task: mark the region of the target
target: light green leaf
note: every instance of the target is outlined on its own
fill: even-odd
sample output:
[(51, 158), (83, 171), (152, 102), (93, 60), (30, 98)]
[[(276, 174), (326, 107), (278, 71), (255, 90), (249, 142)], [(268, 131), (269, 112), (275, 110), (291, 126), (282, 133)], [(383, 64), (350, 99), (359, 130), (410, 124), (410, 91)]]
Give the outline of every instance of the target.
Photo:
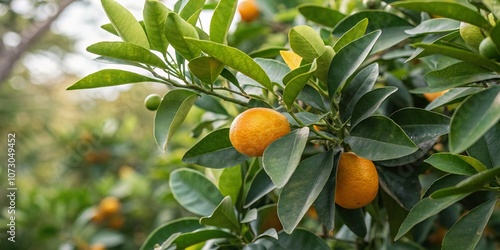
[(275, 141), (272, 144), (268, 146), (264, 152), (262, 160), (264, 169), (276, 186), (276, 187), (280, 188), (284, 186), (290, 178), (300, 162), (301, 156), (307, 142), (309, 131), (308, 126), (300, 129), (295, 130)]
[(200, 223), (205, 225), (218, 227), (222, 228), (226, 228), (236, 232), (240, 231), (240, 225), (236, 216), (235, 209), (231, 200), (232, 197), (226, 196), (216, 208), (212, 214), (208, 216), (200, 218)]
[(480, 190), (490, 183), (494, 178), (500, 176), (500, 167), (493, 167), (495, 168), (488, 169), (471, 176), (455, 185), (455, 186), (443, 188), (434, 192), (430, 196), (430, 198), (435, 199), (440, 199), (452, 196), (457, 195), (474, 192)]
[(167, 15), (171, 12), (164, 4), (157, 0), (146, 0), (143, 11), (145, 30), (146, 28), (148, 38), (152, 48), (164, 54), (166, 53), (169, 44), (164, 30)]
[(309, 20), (328, 27), (333, 27), (340, 21), (345, 17), (345, 15), (334, 9), (314, 4), (303, 4), (297, 7), (299, 11), (305, 18)]
[(352, 80), (343, 88), (341, 98), (339, 105), (340, 113), (343, 121), (345, 122), (352, 114), (355, 105), (361, 97), (372, 89), (376, 82), (379, 74), (379, 68), (377, 62), (366, 67), (356, 74)]
[(185, 249), (188, 247), (213, 239), (234, 239), (238, 238), (235, 235), (220, 229), (201, 229), (196, 231), (184, 233), (177, 237), (173, 242), (177, 249)]
[(223, 170), (218, 182), (219, 189), (222, 195), (230, 197), (234, 205), (241, 203), (240, 202), (240, 196), (243, 180), (241, 168), (240, 166), (234, 166), (236, 167), (227, 168)]
[(297, 226), (301, 220), (318, 196), (325, 186), (332, 171), (334, 155), (333, 151), (327, 151), (327, 152), (315, 155), (308, 158), (301, 162), (289, 180), (283, 188), (280, 194), (278, 202), (278, 215), (283, 225), (284, 231), (290, 234)]
[(294, 26), (288, 33), (290, 46), (292, 50), (306, 61), (311, 62), (316, 58), (320, 57), (326, 49), (323, 41), (317, 32), (309, 26), (305, 25)]
[(264, 169), (260, 169), (252, 180), (248, 191), (246, 197), (244, 208), (248, 208), (256, 202), (261, 198), (268, 194), (270, 192), (275, 189), (275, 186), (270, 178), (267, 174)]
[(180, 126), (187, 116), (187, 115), (199, 95), (195, 92), (189, 90), (179, 89), (175, 89), (168, 92), (164, 97), (156, 113), (154, 127), (154, 131), (155, 139), (160, 150), (164, 151), (167, 149), (167, 145), (173, 135)]
[(95, 54), (100, 55), (107, 57), (119, 59), (138, 63), (142, 63), (148, 65), (164, 69), (168, 68), (165, 62), (149, 50), (135, 44), (126, 42), (99, 42), (88, 47), (87, 46), (87, 51)]
[(285, 89), (283, 95), (283, 100), (288, 109), (292, 109), (294, 103), (296, 99), (300, 92), (311, 77), (317, 69), (316, 60), (312, 60), (314, 61), (310, 64), (304, 65), (290, 72), (286, 75), (284, 79)]
[(226, 43), (226, 39), (228, 31), (235, 14), (238, 2), (237, 0), (220, 0), (215, 9), (210, 23), (210, 40), (217, 43)]
[(388, 118), (383, 116), (371, 116), (358, 123), (355, 127), (351, 129), (350, 135), (345, 138), (345, 142), (349, 144), (352, 150), (358, 155), (362, 157), (373, 161), (377, 161), (393, 159), (405, 156), (415, 152), (418, 148), (398, 125)]
[(466, 161), (466, 157), (468, 158), (475, 159), (467, 156), (456, 155), (448, 153), (437, 153), (432, 155), (423, 162), (425, 162), (430, 164), (436, 168), (448, 173), (454, 174), (465, 175), (470, 176), (486, 169), (481, 163), (476, 160), (477, 165), (482, 170), (476, 169), (470, 164)]
[(188, 150), (181, 160), (186, 163), (196, 164), (202, 166), (210, 168), (225, 168), (234, 166), (248, 159), (248, 157), (236, 151), (229, 140), (229, 128), (222, 128), (224, 129), (217, 130), (210, 133)]
[(383, 101), (393, 93), (397, 91), (396, 87), (389, 86), (375, 89), (365, 94), (356, 102), (351, 118), (351, 126), (356, 126), (359, 122), (375, 113), (375, 111), (379, 108)]
[(170, 176), (170, 180), (169, 182), (170, 188), (174, 197), (181, 206), (192, 213), (203, 216), (207, 216), (211, 215), (224, 198), (219, 191), (216, 186), (200, 173), (190, 169), (182, 168), (173, 171)]
[(206, 0), (183, 0), (183, 4), (185, 4), (179, 12), (180, 17), (183, 19), (187, 21), (192, 18), (191, 23), (192, 24), (196, 23), (198, 18), (194, 19), (193, 16), (198, 16), (200, 12), (203, 8), (205, 4)]
[(188, 38), (198, 39), (199, 37), (195, 27), (190, 24), (184, 20), (177, 14), (171, 11), (167, 16), (164, 33), (168, 34), (167, 39), (168, 41), (176, 51), (186, 59), (190, 60), (199, 56), (202, 50), (185, 40)]
[(125, 8), (114, 0), (101, 0), (101, 3), (105, 12), (117, 33), (124, 41), (132, 43), (142, 47), (149, 50), (150, 48), (148, 39), (142, 27), (132, 14), (132, 13)]
[(110, 69), (106, 69), (91, 74), (81, 79), (75, 83), (71, 86), (66, 89), (68, 90), (83, 89), (113, 86), (132, 83), (145, 82), (160, 82), (159, 80), (151, 78), (138, 74), (126, 71), (120, 70)]
[(460, 23), (459, 21), (454, 20), (446, 18), (432, 18), (434, 19), (429, 19), (422, 22), (417, 26), (414, 28), (404, 31), (408, 34), (413, 35), (417, 35), (437, 33), (454, 31), (459, 29)]
[(451, 65), (442, 69), (430, 72), (425, 75), (425, 80), (429, 86), (430, 90), (434, 92), (445, 90), (456, 87), (468, 84), (487, 80), (496, 79), (500, 79), (500, 75), (490, 70), (484, 68), (468, 62), (459, 62)]
[(266, 73), (253, 59), (243, 52), (235, 48), (221, 44), (216, 43), (209, 41), (205, 41), (188, 38), (185, 38), (187, 42), (199, 48), (205, 52), (219, 61), (232, 68), (248, 76), (256, 81), (260, 84), (267, 89), (272, 91), (272, 84), (270, 79)]
[(156, 244), (160, 244), (173, 235), (177, 233), (184, 233), (194, 231), (203, 227), (199, 222), (199, 219), (197, 218), (184, 217), (176, 220), (170, 221), (160, 226), (150, 233), (148, 237), (144, 242), (140, 250), (149, 250), (154, 248)]
[(464, 151), (473, 144), (500, 120), (500, 86), (493, 86), (482, 91), (472, 95), (462, 102), (453, 115), (451, 122), (451, 128), (449, 138), (449, 148), (452, 153), (459, 153)]
[(204, 56), (200, 56), (189, 61), (188, 66), (191, 72), (203, 82), (209, 84), (213, 84), (219, 76), (224, 68), (224, 64), (212, 57)]
[(338, 39), (333, 48), (337, 52), (350, 42), (360, 38), (365, 34), (367, 27), (369, 22), (367, 18), (364, 18), (352, 27), (352, 28), (348, 30)]

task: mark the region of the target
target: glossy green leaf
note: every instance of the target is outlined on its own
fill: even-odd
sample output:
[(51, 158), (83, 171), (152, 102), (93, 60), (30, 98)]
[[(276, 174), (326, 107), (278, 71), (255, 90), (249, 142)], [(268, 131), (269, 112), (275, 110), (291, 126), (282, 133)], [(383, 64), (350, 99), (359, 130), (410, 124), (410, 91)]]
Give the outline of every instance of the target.
[(340, 90), (344, 84), (348, 79), (358, 68), (366, 58), (380, 35), (382, 31), (375, 31), (353, 41), (342, 48), (334, 57), (331, 63), (328, 75), (327, 86), (328, 84), (328, 92), (331, 100), (334, 96), (339, 88)]
[(238, 0), (220, 0), (215, 9), (212, 16), (210, 23), (210, 40), (214, 42), (221, 43), (226, 43), (226, 39), (228, 31), (235, 14), (237, 8)]
[[(182, 3), (183, 5), (179, 12), (179, 16), (183, 19), (187, 21), (192, 18), (191, 23), (192, 24), (193, 24), (197, 22), (198, 16), (203, 8), (205, 4), (206, 0), (183, 0)], [(194, 15), (196, 18), (193, 18)]]
[(278, 237), (278, 241), (281, 246), (285, 249), (297, 249), (320, 250), (330, 250), (330, 248), (325, 241), (312, 232), (305, 229), (297, 228), (292, 234), (288, 234), (283, 231), (279, 233)]
[(408, 34), (413, 35), (417, 35), (437, 33), (454, 31), (459, 29), (460, 23), (459, 21), (454, 20), (446, 18), (432, 18), (434, 19), (429, 19), (422, 22), (417, 26), (414, 28), (404, 31)]
[(280, 51), (284, 50), (288, 50), (288, 48), (286, 47), (273, 46), (269, 47), (266, 47), (252, 51), (248, 55), (253, 58), (264, 58), (273, 59), (279, 56), (280, 56)]
[(452, 117), (451, 125), (451, 129), (449, 137), (449, 148), (452, 153), (459, 153), (464, 151), (479, 139), (492, 127), (500, 120), (500, 86), (493, 86), (489, 88), (470, 96), (460, 104)]
[(182, 168), (173, 171), (170, 176), (170, 180), (169, 182), (170, 188), (174, 197), (181, 206), (192, 213), (203, 216), (207, 216), (211, 215), (224, 198), (215, 185), (202, 174), (190, 169)]
[(495, 208), (498, 198), (496, 197), (474, 208), (458, 220), (449, 230), (446, 234), (443, 240), (442, 247), (444, 249), (475, 249), (482, 236), (484, 230)]
[(473, 175), (466, 179), (460, 182), (454, 186), (441, 189), (436, 191), (430, 195), (431, 198), (436, 199), (445, 198), (456, 195), (461, 195), (465, 193), (469, 193), (480, 190), (487, 185), (496, 177), (500, 176), (500, 167), (496, 167), (494, 168), (485, 170), (474, 175)]
[(363, 209), (360, 208), (356, 209), (346, 209), (340, 206), (336, 206), (336, 211), (343, 223), (354, 233), (358, 236), (362, 238), (366, 236), (367, 232), (364, 215)]
[(164, 54), (166, 53), (169, 44), (164, 30), (167, 14), (171, 12), (164, 4), (159, 1), (155, 0), (146, 0), (143, 11), (145, 30), (146, 28), (148, 38), (152, 48)]
[(297, 98), (302, 101), (314, 108), (322, 111), (326, 112), (327, 108), (325, 106), (324, 99), (318, 91), (314, 88), (308, 85), (305, 85), (301, 92), (299, 94)]
[(333, 168), (329, 176), (327, 181), (322, 190), (314, 202), (314, 207), (317, 213), (320, 220), (325, 227), (329, 232), (329, 233), (333, 233), (335, 222), (336, 213), (335, 196), (336, 179), (339, 159), (340, 159), (340, 154), (341, 152), (339, 148), (334, 148), (333, 151), (334, 156), (333, 163)]
[[(309, 112), (304, 111), (302, 112), (295, 113), (295, 117), (302, 122), (305, 126), (309, 126), (318, 123), (322, 118), (322, 116)], [(297, 123), (294, 118), (292, 118), (290, 114), (286, 113), (284, 115), (286, 116), (288, 120), (291, 125), (298, 126), (300, 127), (301, 125)]]
[(378, 30), (382, 30), (382, 33), (373, 47), (372, 54), (392, 47), (410, 37), (405, 31), (413, 27), (408, 21), (392, 13), (387, 12), (383, 10), (367, 10), (365, 11), (360, 11), (352, 14), (341, 21), (333, 30), (333, 34), (335, 37), (339, 37), (364, 19), (368, 19), (369, 21), (366, 31), (368, 33)]
[(351, 118), (351, 126), (355, 126), (361, 121), (367, 118), (376, 112), (380, 105), (385, 101), (388, 96), (397, 91), (396, 87), (389, 86), (375, 89), (369, 92), (364, 94), (356, 103), (353, 110)]
[(243, 223), (249, 223), (253, 221), (257, 220), (258, 213), (256, 208), (251, 208), (253, 209), (248, 210), (245, 214), (243, 218), (242, 218), (240, 222)]
[(290, 46), (292, 50), (306, 61), (311, 62), (322, 55), (326, 49), (323, 41), (319, 35), (314, 29), (309, 26), (305, 25), (294, 26), (288, 33)]
[(155, 245), (155, 248), (158, 250), (166, 250), (173, 244), (174, 240), (178, 238), (178, 237), (182, 234), (178, 232), (173, 234), (169, 237), (158, 247), (158, 245)]
[[(447, 42), (456, 38), (460, 36), (458, 31), (453, 31), (455, 32), (445, 33), (432, 34), (424, 36), (422, 40), (420, 41), (421, 43), (430, 44), (434, 44), (443, 42)], [(420, 57), (424, 49), (420, 47), (417, 47), (412, 54), (405, 62), (408, 62), (416, 58)], [(443, 67), (437, 67), (440, 65), (437, 63), (434, 64), (436, 65), (432, 65), (431, 69), (439, 69)]]
[(231, 198), (233, 205), (240, 204), (240, 197), (242, 189), (243, 181), (241, 166), (234, 166), (236, 167), (227, 168), (223, 170), (219, 180), (218, 186), (220, 191), (223, 196), (227, 196)]
[(442, 69), (430, 72), (425, 75), (425, 80), (429, 86), (430, 89), (436, 91), (446, 90), (452, 88), (468, 84), (487, 80), (496, 79), (500, 79), (500, 75), (490, 70), (484, 68), (471, 63), (465, 62), (460, 62), (449, 66)]
[(453, 204), (466, 197), (469, 194), (461, 194), (439, 199), (431, 199), (428, 197), (423, 199), (419, 202), (413, 207), (408, 215), (403, 222), (394, 240), (397, 240), (403, 236), (412, 228), (419, 223), (432, 216), (440, 212)]
[(123, 41), (132, 43), (142, 47), (149, 50), (150, 48), (148, 39), (142, 27), (129, 10), (128, 10), (114, 0), (101, 0), (101, 3), (105, 12), (113, 26), (118, 35), (122, 38)]
[(487, 29), (491, 27), (487, 20), (470, 5), (468, 6), (457, 1), (443, 0), (415, 0), (413, 1), (400, 1), (390, 4), (394, 7), (399, 8), (404, 8), (416, 11), (421, 11), (440, 16), (462, 21)]
[(141, 63), (155, 67), (166, 69), (167, 66), (163, 60), (147, 49), (132, 43), (124, 42), (99, 42), (88, 47), (87, 46), (87, 51), (95, 54), (100, 55), (107, 57), (119, 59), (133, 62), (137, 63)]
[[(482, 171), (486, 169), (484, 165), (483, 165), (478, 161), (471, 157), (446, 153), (437, 153), (432, 155), (423, 162), (425, 162), (430, 164), (436, 168), (448, 173), (454, 174), (465, 175), (469, 176), (478, 173), (478, 171)], [(476, 163), (477, 169), (473, 166), (467, 162), (467, 160)]]
[(362, 37), (365, 33), (369, 22), (367, 18), (364, 18), (352, 27), (352, 28), (348, 30), (338, 39), (333, 48), (337, 52), (350, 42)]
[(380, 186), (398, 205), (407, 210), (409, 210), (419, 202), (420, 200), (421, 185), (419, 179), (419, 171), (416, 167), (412, 166), (402, 166), (395, 168), (381, 167), (377, 167), (377, 171), (379, 175)]
[(345, 15), (334, 9), (314, 4), (303, 4), (298, 7), (299, 12), (307, 19), (316, 23), (329, 27), (333, 27), (340, 21), (345, 17)]
[(470, 51), (445, 45), (438, 44), (416, 43), (414, 46), (425, 49), (419, 56), (420, 57), (438, 54), (461, 60), (479, 66), (498, 72), (500, 72), (500, 65), (490, 60)]
[(170, 91), (164, 96), (156, 113), (154, 127), (154, 133), (156, 142), (161, 151), (166, 151), (168, 143), (176, 131), (181, 125), (187, 116), (191, 108), (198, 97), (197, 93), (189, 90), (179, 89), (175, 89)]
[(270, 178), (267, 174), (264, 169), (260, 169), (252, 180), (247, 194), (244, 206), (244, 208), (248, 208), (249, 207), (273, 190), (275, 189), (275, 186)]
[(112, 23), (106, 23), (108, 24), (104, 24), (100, 26), (102, 29), (114, 35), (119, 36), (119, 35), (115, 28), (114, 28)]
[(163, 31), (167, 34), (167, 40), (176, 51), (185, 59), (190, 60), (199, 56), (202, 50), (190, 43), (185, 39), (190, 38), (198, 39), (199, 36), (194, 26), (193, 26), (184, 20), (177, 14), (174, 12), (170, 12), (167, 16), (165, 27), (165, 31)]
[(267, 89), (272, 91), (272, 84), (270, 79), (266, 73), (253, 59), (243, 52), (235, 48), (221, 44), (216, 43), (209, 41), (205, 41), (188, 38), (185, 39), (191, 44), (199, 48), (211, 56), (228, 66), (244, 74), (253, 79), (259, 83)]
[(366, 67), (356, 74), (352, 80), (343, 88), (341, 98), (339, 105), (339, 108), (342, 119), (345, 122), (352, 114), (355, 105), (361, 97), (372, 89), (376, 82), (379, 74), (379, 69), (378, 64), (374, 63)]
[(94, 88), (113, 86), (132, 83), (145, 82), (160, 82), (159, 80), (151, 78), (138, 74), (126, 71), (113, 69), (105, 69), (86, 76), (67, 88), (67, 90)]
[(295, 130), (275, 141), (265, 149), (262, 160), (264, 169), (274, 183), (276, 187), (281, 188), (285, 185), (292, 175), (299, 164), (301, 157), (306, 145), (309, 133), (309, 127), (303, 127), (303, 128)]
[(487, 168), (492, 168), (496, 166), (500, 166), (500, 145), (498, 142), (498, 138), (500, 138), (500, 123), (497, 123), (482, 137), (467, 150), (467, 153), (471, 156), (477, 159), (483, 163)]
[(232, 201), (230, 196), (226, 196), (216, 208), (212, 214), (208, 216), (200, 218), (200, 223), (205, 225), (218, 227), (222, 228), (226, 228), (236, 232), (240, 231), (240, 225), (235, 212), (235, 208)]
[[(280, 87), (284, 87), (284, 83), (283, 85), (284, 78), (290, 71), (289, 67), (285, 64), (276, 60), (272, 59), (262, 58), (254, 58), (253, 60), (262, 68), (269, 78), (272, 83), (277, 83)], [(244, 86), (249, 86), (247, 85), (255, 86), (261, 88), (263, 85), (249, 77), (238, 72), (237, 77), (238, 81)]]
[(224, 118), (229, 117), (229, 116), (228, 112), (221, 103), (221, 100), (215, 97), (208, 95), (202, 95), (197, 99), (195, 103), (196, 106), (206, 111), (211, 112), (215, 114), (219, 114), (226, 117), (222, 117)]
[(441, 96), (440, 96), (430, 103), (424, 108), (427, 110), (432, 110), (439, 107), (457, 102), (472, 94), (476, 93), (484, 89), (480, 87), (458, 87), (460, 88), (455, 88), (451, 89), (445, 93)]
[(297, 226), (301, 220), (325, 186), (333, 168), (334, 155), (332, 150), (327, 152), (315, 155), (308, 158), (301, 162), (289, 180), (285, 185), (281, 191), (278, 202), (278, 215), (283, 225), (284, 231), (290, 234)]
[(356, 124), (358, 125), (351, 129), (350, 135), (345, 138), (345, 142), (349, 144), (352, 150), (358, 155), (362, 157), (373, 161), (377, 161), (393, 159), (408, 155), (418, 150), (418, 148), (395, 122), (388, 118), (383, 116), (372, 116)]
[(191, 72), (204, 83), (210, 84), (214, 83), (221, 73), (224, 68), (224, 64), (212, 57), (204, 56), (200, 56), (189, 61), (188, 66)]
[(285, 89), (283, 95), (283, 100), (286, 106), (291, 110), (296, 99), (303, 88), (317, 69), (316, 60), (315, 60), (310, 64), (304, 65), (290, 72), (286, 75), (284, 79)]
[(140, 250), (149, 250), (154, 248), (156, 244), (162, 244), (165, 240), (176, 233), (184, 233), (194, 231), (203, 227), (199, 222), (199, 218), (193, 218), (186, 217), (172, 221), (166, 222), (168, 223), (163, 224), (150, 233), (148, 237), (144, 242)]
[(467, 178), (469, 176), (459, 175), (449, 174), (445, 174), (434, 181), (425, 191), (423, 196), (421, 197), (424, 198), (429, 197), (431, 194), (440, 189), (456, 185), (457, 184)]
[(229, 128), (225, 128), (211, 132), (187, 151), (181, 160), (186, 163), (196, 164), (202, 166), (210, 168), (225, 168), (234, 166), (248, 159), (248, 157), (236, 151), (229, 140)]
[(175, 239), (173, 243), (176, 247), (176, 249), (185, 249), (188, 247), (213, 239), (234, 239), (238, 238), (235, 235), (220, 229), (203, 229), (195, 231), (184, 233), (179, 236)]

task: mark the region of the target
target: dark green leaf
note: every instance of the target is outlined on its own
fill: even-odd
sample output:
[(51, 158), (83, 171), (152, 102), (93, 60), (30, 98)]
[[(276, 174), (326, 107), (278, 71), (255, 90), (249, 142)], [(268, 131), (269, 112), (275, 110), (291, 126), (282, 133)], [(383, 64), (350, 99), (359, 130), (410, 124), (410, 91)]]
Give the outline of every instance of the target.
[(81, 79), (75, 83), (71, 86), (66, 89), (68, 90), (83, 89), (113, 86), (132, 83), (145, 82), (160, 82), (159, 80), (151, 78), (138, 74), (126, 71), (121, 70), (109, 69), (106, 69), (93, 73)]
[(255, 234), (262, 234), (270, 229), (273, 229), (277, 231), (281, 231), (283, 227), (282, 226), (278, 216), (276, 204), (270, 204), (259, 207), (257, 210), (257, 220), (251, 222), (250, 225), (252, 229)]
[(483, 90), (483, 88), (477, 87), (465, 87), (463, 88), (454, 88), (448, 91), (441, 96), (437, 98), (432, 102), (428, 104), (425, 108), (426, 110), (430, 110), (459, 101), (470, 95), (475, 93), (481, 90)]
[(185, 217), (180, 219), (179, 219), (165, 223), (157, 228), (152, 232), (150, 234), (143, 244), (140, 250), (149, 250), (154, 248), (156, 244), (162, 244), (165, 240), (171, 236), (176, 233), (182, 233), (194, 231), (198, 229), (202, 228), (202, 226), (199, 222), (199, 218), (193, 218)]
[(366, 236), (367, 232), (364, 215), (363, 209), (360, 208), (356, 209), (346, 209), (340, 206), (336, 206), (336, 210), (343, 223), (354, 233), (358, 236), (362, 238)]
[(313, 4), (303, 4), (298, 7), (299, 12), (307, 19), (309, 20), (328, 27), (333, 27), (340, 21), (345, 17), (345, 15), (336, 10), (319, 5)]
[(323, 98), (319, 92), (315, 89), (309, 85), (305, 85), (304, 87), (297, 98), (302, 101), (314, 108), (325, 112), (327, 110), (324, 103)]
[(190, 24), (181, 18), (178, 14), (174, 12), (170, 12), (167, 16), (164, 33), (168, 34), (167, 39), (174, 49), (185, 59), (190, 60), (199, 56), (202, 50), (185, 39), (190, 38), (198, 39), (199, 36), (194, 26)]
[(291, 234), (286, 234), (284, 231), (279, 233), (278, 240), (279, 244), (285, 249), (297, 249), (318, 250), (330, 250), (330, 248), (323, 239), (319, 238), (316, 234), (304, 229), (298, 228)]
[(177, 237), (174, 241), (174, 245), (176, 245), (176, 249), (185, 249), (190, 246), (191, 246), (213, 239), (235, 239), (236, 237), (235, 235), (219, 229), (201, 229), (196, 231), (184, 233)]
[(456, 87), (468, 84), (487, 80), (496, 79), (500, 79), (500, 75), (496, 73), (484, 68), (471, 63), (465, 62), (460, 62), (449, 66), (442, 69), (430, 72), (425, 75), (425, 80), (433, 92), (445, 90)]
[(386, 87), (378, 88), (364, 94), (356, 103), (353, 110), (351, 118), (351, 126), (355, 127), (359, 122), (367, 118), (376, 112), (382, 103), (388, 96), (397, 91), (397, 87), (388, 86), (390, 87)]
[(249, 56), (253, 58), (264, 58), (273, 59), (279, 56), (280, 55), (280, 51), (284, 50), (288, 50), (288, 48), (284, 47), (276, 47), (272, 46), (274, 47), (267, 47), (253, 51), (249, 53)]
[(350, 29), (348, 30), (338, 39), (333, 48), (337, 52), (350, 42), (360, 38), (365, 34), (367, 27), (369, 22), (367, 18), (364, 18), (356, 24)]
[(104, 56), (138, 63), (142, 63), (148, 65), (164, 69), (168, 68), (165, 62), (149, 50), (135, 44), (126, 42), (100, 42), (87, 47), (87, 51), (96, 54)]
[[(469, 176), (478, 173), (478, 171), (482, 171), (486, 169), (482, 164), (473, 158), (468, 156), (456, 155), (448, 153), (436, 153), (424, 161), (425, 162), (430, 164), (436, 168), (448, 173), (454, 174), (465, 175)], [(475, 161), (478, 166), (481, 169), (477, 169), (466, 161)]]
[[(305, 112), (299, 112), (295, 114), (296, 118), (302, 122), (305, 126), (309, 126), (317, 123), (321, 120), (321, 116), (318, 115), (313, 113), (307, 112), (303, 111)], [(289, 121), (289, 123), (296, 126), (301, 126), (287, 113), (283, 114), (286, 116)]]
[(188, 66), (191, 72), (198, 78), (203, 82), (209, 84), (213, 84), (219, 76), (224, 68), (224, 64), (212, 57), (204, 56), (200, 56), (189, 61)]
[(240, 231), (240, 225), (236, 216), (235, 209), (232, 201), (230, 196), (226, 196), (221, 202), (215, 209), (211, 215), (204, 217), (200, 218), (200, 223), (205, 225), (218, 227), (222, 228), (226, 228), (236, 232)]
[(496, 166), (500, 166), (500, 143), (498, 143), (498, 138), (500, 138), (500, 123), (497, 123), (482, 137), (473, 145), (466, 152), (471, 156), (479, 160), (488, 168), (492, 168)]
[(309, 131), (309, 127), (305, 127), (295, 130), (287, 135), (286, 135), (275, 141), (265, 149), (262, 160), (263, 166), (266, 172), (277, 187), (281, 188), (285, 185), (292, 175), (300, 162), (301, 156), (307, 142)]
[(450, 174), (446, 174), (446, 175), (440, 177), (434, 181), (424, 193), (423, 198), (429, 197), (432, 193), (440, 189), (447, 187), (453, 186), (457, 184), (467, 178), (467, 176)]
[(417, 35), (437, 33), (454, 31), (459, 29), (460, 23), (459, 21), (454, 20), (446, 18), (434, 18), (432, 19), (426, 20), (421, 23), (416, 27), (405, 31), (408, 34), (413, 35)]
[(194, 104), (198, 96), (197, 93), (189, 90), (179, 89), (175, 89), (170, 91), (164, 96), (156, 113), (154, 127), (154, 131), (155, 139), (161, 151), (166, 151), (168, 143), (176, 131), (182, 124), (191, 108)]
[(399, 166), (395, 168), (377, 167), (381, 187), (386, 193), (392, 197), (397, 204), (407, 210), (409, 210), (418, 203), (420, 199), (421, 185), (419, 181), (419, 171), (415, 167), (410, 165), (411, 166)]
[(216, 208), (224, 198), (219, 191), (216, 186), (203, 175), (200, 173), (190, 169), (182, 168), (173, 171), (170, 176), (170, 188), (174, 197), (183, 208), (195, 214), (203, 216), (208, 216), (213, 213)]
[(229, 128), (225, 128), (211, 132), (187, 151), (181, 160), (186, 163), (196, 164), (202, 166), (210, 168), (225, 168), (234, 166), (248, 159), (248, 157), (236, 151), (229, 140)]
[(500, 167), (496, 167), (494, 168), (485, 170), (474, 175), (473, 175), (454, 186), (441, 189), (436, 191), (429, 196), (433, 199), (444, 199), (451, 196), (460, 195), (477, 191), (483, 188), (493, 180), (493, 178), (500, 176)]
[(227, 111), (224, 107), (220, 102), (220, 100), (214, 97), (207, 95), (202, 95), (201, 97), (196, 100), (195, 105), (200, 108), (213, 113), (222, 115), (227, 117), (229, 115)]
[(260, 169), (255, 176), (252, 181), (246, 197), (244, 208), (248, 208), (249, 207), (261, 198), (263, 197), (271, 191), (275, 189), (275, 186), (267, 174), (264, 170), (265, 169)]
[(349, 84), (344, 87), (339, 105), (340, 113), (344, 122), (350, 117), (354, 109), (355, 105), (361, 97), (372, 89), (376, 81), (379, 74), (379, 69), (378, 64), (374, 63), (366, 67), (356, 74)]
[(310, 64), (304, 65), (288, 73), (284, 78), (285, 89), (283, 95), (283, 100), (286, 106), (291, 110), (296, 99), (300, 92), (311, 77), (317, 69), (316, 60), (312, 60), (314, 61)]
[(169, 44), (164, 30), (167, 14), (171, 11), (163, 4), (159, 1), (155, 0), (146, 0), (143, 11), (145, 30), (146, 28), (148, 38), (152, 48), (164, 54), (166, 53)]
[(215, 9), (212, 16), (210, 23), (210, 40), (214, 42), (221, 43), (226, 43), (226, 39), (228, 31), (235, 14), (237, 7), (238, 0), (220, 0)]
[(340, 158), (340, 149), (335, 147), (334, 152), (333, 168), (329, 177), (323, 189), (320, 193), (317, 198), (314, 202), (314, 206), (319, 217), (322, 223), (329, 232), (329, 233), (333, 233), (334, 228), (335, 224), (335, 207), (336, 209), (335, 200), (335, 196), (336, 178), (337, 172), (338, 162)]

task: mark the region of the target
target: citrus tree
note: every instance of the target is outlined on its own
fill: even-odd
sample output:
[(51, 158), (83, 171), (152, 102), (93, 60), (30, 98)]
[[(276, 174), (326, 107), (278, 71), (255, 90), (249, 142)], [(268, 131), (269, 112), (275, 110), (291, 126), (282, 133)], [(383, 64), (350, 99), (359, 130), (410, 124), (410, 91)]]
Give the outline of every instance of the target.
[[(169, 176), (170, 189), (178, 203), (189, 212), (189, 216), (165, 223), (149, 235), (141, 249), (329, 249), (336, 246), (376, 249), (395, 247), (417, 249), (441, 245), (443, 249), (494, 248), (499, 215), (495, 209), (500, 189), (500, 97), (498, 52), (500, 47), (500, 3), (496, 1), (413, 0), (409, 1), (362, 1), (294, 2), (293, 6), (256, 0), (249, 4), (258, 13), (242, 13), (243, 23), (234, 30), (230, 28), (238, 8), (237, 0), (221, 0), (214, 3), (203, 0), (179, 0), (172, 10), (157, 0), (146, 0), (141, 22), (114, 0), (102, 0), (102, 5), (111, 23), (101, 26), (122, 40), (101, 42), (89, 46), (86, 50), (99, 56), (98, 61), (137, 67), (135, 72), (108, 68), (85, 77), (68, 88), (72, 90), (153, 81), (171, 88), (158, 104), (158, 97), (147, 97), (147, 109), (156, 109), (154, 135), (160, 150), (167, 151), (169, 143), (194, 105), (206, 112), (192, 134), (201, 138), (182, 157), (186, 167), (175, 170)], [(200, 13), (206, 9), (214, 11), (209, 22), (199, 20)], [(252, 31), (260, 34), (259, 39), (252, 39)], [(262, 45), (257, 48), (246, 45), (251, 42)], [(273, 26), (265, 35), (262, 31), (267, 26)]]

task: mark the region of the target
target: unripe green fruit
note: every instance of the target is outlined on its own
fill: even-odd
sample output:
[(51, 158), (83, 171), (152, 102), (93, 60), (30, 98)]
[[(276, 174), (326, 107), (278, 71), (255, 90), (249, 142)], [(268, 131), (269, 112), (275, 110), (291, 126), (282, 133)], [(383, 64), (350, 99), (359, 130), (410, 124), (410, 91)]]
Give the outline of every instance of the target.
[(471, 24), (463, 22), (461, 22), (459, 31), (460, 35), (467, 44), (477, 49), (479, 45), (484, 38), (480, 28)]
[(500, 59), (500, 53), (497, 48), (491, 37), (487, 37), (480, 43), (479, 47), (479, 51), (482, 56), (487, 58), (490, 59)]
[(159, 95), (155, 94), (149, 94), (145, 99), (144, 103), (147, 109), (153, 111), (157, 110), (161, 102), (161, 98)]

